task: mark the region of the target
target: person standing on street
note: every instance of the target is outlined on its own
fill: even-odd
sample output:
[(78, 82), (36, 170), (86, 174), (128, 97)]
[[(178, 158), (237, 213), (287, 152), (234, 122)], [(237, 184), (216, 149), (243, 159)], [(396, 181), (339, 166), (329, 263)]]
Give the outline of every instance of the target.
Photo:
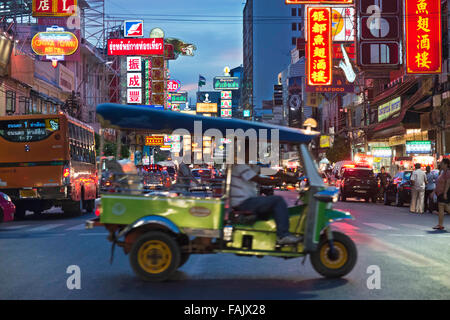
[(432, 214), (434, 205), (432, 194), (436, 186), (436, 184), (437, 176), (431, 171), (431, 167), (427, 165), (426, 170), (426, 176), (428, 183), (426, 184), (424, 202), (424, 208), (425, 212), (428, 211)]
[(443, 159), (440, 165), (441, 172), (436, 182), (436, 187), (433, 193), (437, 196), (438, 200), (439, 220), (438, 224), (432, 229), (441, 230), (445, 230), (443, 225), (445, 210), (450, 211), (449, 205), (450, 201), (449, 189), (450, 190), (450, 159)]
[(385, 171), (385, 166), (381, 167), (381, 171), (377, 176), (377, 180), (379, 180), (380, 186), (378, 196), (379, 199), (384, 199), (384, 193), (387, 186), (391, 178), (390, 174)]
[(415, 172), (414, 170), (411, 177), (412, 187), (412, 193), (411, 197), (410, 212), (415, 213), (424, 214), (424, 203), (425, 187), (427, 183), (427, 178), (425, 172), (421, 168), (421, 164), (416, 162), (415, 167)]

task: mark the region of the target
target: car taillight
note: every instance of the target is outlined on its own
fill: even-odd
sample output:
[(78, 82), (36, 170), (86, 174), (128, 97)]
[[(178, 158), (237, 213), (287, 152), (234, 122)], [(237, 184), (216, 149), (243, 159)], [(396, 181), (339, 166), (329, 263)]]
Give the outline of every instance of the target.
[(95, 215), (97, 216), (100, 216), (102, 212), (102, 208), (100, 203), (99, 206), (98, 204), (95, 211)]

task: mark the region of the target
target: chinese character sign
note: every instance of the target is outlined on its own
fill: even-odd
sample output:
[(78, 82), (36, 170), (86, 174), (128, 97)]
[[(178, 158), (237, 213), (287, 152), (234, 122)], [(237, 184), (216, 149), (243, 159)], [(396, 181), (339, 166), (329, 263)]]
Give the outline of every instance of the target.
[(127, 57), (127, 71), (130, 72), (140, 72), (141, 70), (141, 57)]
[(406, 15), (405, 19), (406, 39), (406, 57), (407, 73), (425, 74), (442, 73), (442, 42), (441, 19), (441, 9), (440, 0), (405, 0), (405, 9)]
[(142, 74), (140, 73), (127, 73), (127, 87), (132, 88), (141, 88), (142, 86)]
[(127, 89), (127, 103), (130, 104), (141, 104), (142, 102), (142, 90), (140, 89)]
[(76, 14), (77, 0), (33, 0), (32, 5), (32, 16), (36, 17), (39, 16), (55, 16), (59, 17), (64, 16), (70, 16)]
[(332, 27), (331, 20), (331, 8), (315, 7), (307, 7), (307, 14), (308, 30), (307, 49), (308, 71), (308, 85), (314, 86), (331, 85), (332, 81), (332, 50), (331, 31)]

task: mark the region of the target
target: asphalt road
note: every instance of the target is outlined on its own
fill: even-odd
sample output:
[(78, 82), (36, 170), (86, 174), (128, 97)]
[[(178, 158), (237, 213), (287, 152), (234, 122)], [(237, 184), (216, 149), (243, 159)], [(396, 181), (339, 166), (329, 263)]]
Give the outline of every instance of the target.
[[(343, 279), (333, 280), (324, 279), (313, 270), (308, 258), (302, 266), (302, 259), (287, 260), (268, 257), (262, 259), (241, 257), (229, 254), (195, 255), (177, 272), (171, 281), (163, 283), (148, 283), (140, 281), (133, 273), (126, 255), (117, 248), (113, 265), (109, 264), (110, 247), (105, 229), (84, 230), (84, 222), (90, 215), (72, 218), (63, 217), (56, 209), (40, 218), (29, 217), (24, 221), (0, 224), (0, 299), (241, 299), (450, 299), (450, 233), (433, 231), (431, 227), (437, 224), (437, 217), (431, 214), (419, 215), (410, 214), (407, 207), (399, 208), (351, 200), (338, 203), (334, 207), (350, 211), (355, 217), (355, 221), (336, 223), (334, 228), (345, 232), (356, 242), (358, 250), (358, 261), (353, 271)], [(79, 266), (81, 273), (80, 289), (68, 290), (67, 281), (71, 274), (66, 272), (70, 265)], [(368, 279), (372, 274), (373, 270), (380, 270), (380, 288), (368, 289)], [(282, 193), (289, 201), (293, 201), (295, 193)], [(447, 229), (450, 229), (450, 217), (446, 216)]]

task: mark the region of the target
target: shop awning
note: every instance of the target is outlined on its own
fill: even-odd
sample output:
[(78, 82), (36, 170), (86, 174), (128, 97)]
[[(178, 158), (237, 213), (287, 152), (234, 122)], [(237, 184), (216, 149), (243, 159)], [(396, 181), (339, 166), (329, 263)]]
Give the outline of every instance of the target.
[(417, 79), (413, 78), (411, 78), (400, 84), (396, 85), (396, 86), (385, 91), (378, 95), (370, 104), (373, 105), (380, 105), (385, 102), (388, 102), (384, 100), (390, 100), (395, 98), (404, 94), (416, 84), (417, 84)]
[[(369, 131), (368, 135), (370, 139), (376, 138), (380, 139), (389, 137), (393, 135), (400, 135), (405, 133), (405, 129), (402, 123), (408, 110), (416, 105), (420, 106), (425, 105), (430, 97), (424, 96), (423, 90), (417, 90), (410, 98), (406, 99), (404, 104), (399, 115), (392, 119), (379, 123), (369, 126)], [(394, 134), (392, 133), (397, 132)]]

